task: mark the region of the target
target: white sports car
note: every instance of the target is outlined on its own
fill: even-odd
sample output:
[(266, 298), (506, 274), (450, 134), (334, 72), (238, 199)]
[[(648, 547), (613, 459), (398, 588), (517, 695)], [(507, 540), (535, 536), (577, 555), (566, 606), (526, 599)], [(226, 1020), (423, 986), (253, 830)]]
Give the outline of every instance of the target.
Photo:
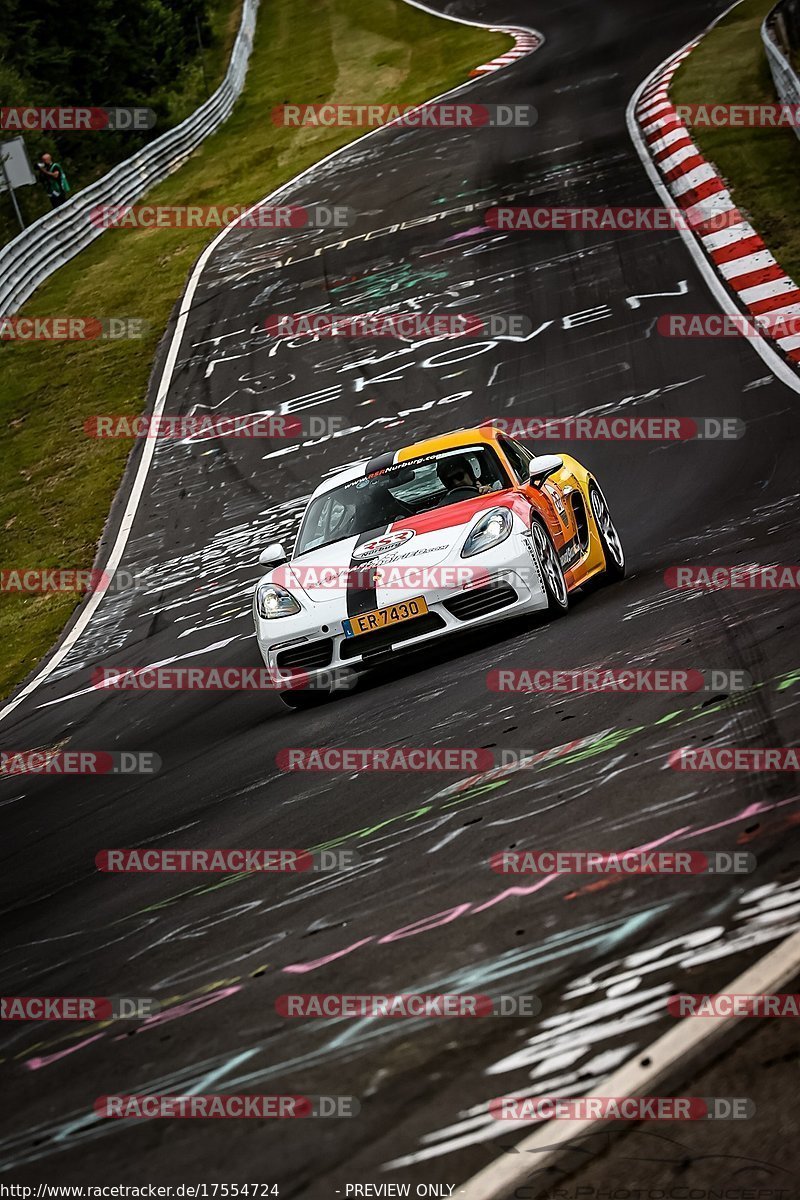
[(594, 577), (621, 578), (625, 567), (623, 551), (602, 492), (593, 475), (567, 455), (532, 456), (523, 446), (488, 425), (421, 442), (343, 470), (316, 488), (305, 511), (291, 556), (278, 543), (266, 547), (258, 560), (270, 569), (254, 588), (253, 611), (257, 639), (264, 661), (286, 704), (298, 709), (348, 685), (355, 672), (449, 633), (544, 609), (557, 616), (569, 607), (569, 593)]

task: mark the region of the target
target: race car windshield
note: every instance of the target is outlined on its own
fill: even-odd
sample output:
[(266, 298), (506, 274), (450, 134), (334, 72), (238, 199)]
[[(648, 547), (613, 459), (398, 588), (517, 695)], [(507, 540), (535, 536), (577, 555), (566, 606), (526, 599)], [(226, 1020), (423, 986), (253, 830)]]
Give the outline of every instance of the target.
[(354, 480), (323, 494), (311, 502), (302, 522), (295, 551), (295, 557), (352, 536), (383, 529), (393, 522), (417, 515), (423, 512), (511, 486), (511, 482), (494, 451), (489, 447), (474, 447), (443, 452), (388, 467), (375, 475)]

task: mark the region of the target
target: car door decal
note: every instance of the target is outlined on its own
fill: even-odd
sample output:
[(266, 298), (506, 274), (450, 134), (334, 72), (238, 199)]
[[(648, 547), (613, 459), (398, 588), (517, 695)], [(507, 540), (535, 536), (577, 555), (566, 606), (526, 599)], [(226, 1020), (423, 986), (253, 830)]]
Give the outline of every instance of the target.
[(566, 542), (559, 552), (559, 558), (563, 569), (566, 570), (580, 557), (583, 552), (579, 538), (576, 536)]
[(565, 528), (569, 528), (569, 518), (562, 494), (560, 490), (550, 479), (544, 482), (543, 488), (551, 499), (561, 521)]

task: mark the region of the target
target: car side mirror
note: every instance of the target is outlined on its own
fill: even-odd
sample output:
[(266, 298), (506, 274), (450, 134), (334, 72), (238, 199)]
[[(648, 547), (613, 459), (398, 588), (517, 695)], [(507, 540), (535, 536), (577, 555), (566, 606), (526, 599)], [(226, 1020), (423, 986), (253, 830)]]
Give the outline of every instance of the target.
[(562, 457), (555, 455), (544, 455), (534, 457), (529, 464), (529, 477), (533, 486), (540, 487), (546, 478), (562, 468), (564, 464)]
[(270, 543), (260, 554), (258, 560), (259, 564), (268, 567), (272, 567), (280, 565), (288, 560), (288, 556), (282, 544), (278, 543)]

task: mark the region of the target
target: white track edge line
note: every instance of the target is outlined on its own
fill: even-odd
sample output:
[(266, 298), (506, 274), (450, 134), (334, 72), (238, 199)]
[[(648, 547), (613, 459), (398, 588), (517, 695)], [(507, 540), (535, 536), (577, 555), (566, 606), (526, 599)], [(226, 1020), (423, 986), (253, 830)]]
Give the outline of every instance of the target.
[[(744, 1019), (740, 1017), (675, 1018), (676, 1026), (644, 1048), (603, 1082), (597, 1094), (620, 1097), (645, 1094), (643, 1089), (655, 1086), (679, 1063), (703, 1044), (716, 1040), (735, 1024)], [(517, 1153), (505, 1155), (469, 1179), (457, 1192), (464, 1200), (507, 1200), (513, 1187), (553, 1162), (563, 1150), (563, 1146), (600, 1125), (607, 1128), (608, 1122), (586, 1121), (549, 1121), (514, 1146)], [(749, 995), (772, 992), (793, 978), (800, 969), (800, 931), (786, 939), (732, 981), (723, 992)], [(524, 1163), (518, 1160), (527, 1153), (537, 1155)]]

